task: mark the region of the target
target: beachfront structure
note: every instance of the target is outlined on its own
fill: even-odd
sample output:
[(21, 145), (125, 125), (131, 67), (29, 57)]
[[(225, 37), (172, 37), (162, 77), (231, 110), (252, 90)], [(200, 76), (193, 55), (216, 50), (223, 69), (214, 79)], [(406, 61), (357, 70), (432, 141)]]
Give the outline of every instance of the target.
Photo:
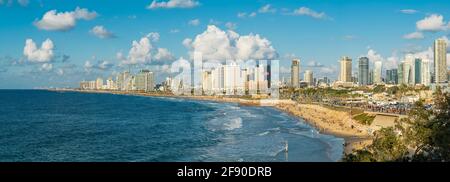
[(309, 85), (307, 86), (314, 86), (313, 72), (310, 70), (306, 70), (304, 74), (304, 78), (305, 82)]
[(300, 59), (294, 59), (292, 60), (291, 69), (291, 81), (292, 87), (296, 88), (299, 87), (299, 83), (300, 79), (299, 77), (300, 71)]
[(373, 80), (374, 84), (381, 84), (382, 82), (382, 62), (380, 61), (375, 61), (374, 63)]
[(358, 67), (358, 81), (359, 85), (360, 85), (364, 86), (369, 84), (369, 59), (366, 57), (361, 57), (359, 58)]
[(113, 77), (109, 77), (106, 81), (105, 89), (110, 90), (116, 90), (117, 88), (115, 83), (113, 79), (111, 78)]
[(95, 89), (98, 89), (99, 90), (103, 88), (103, 79), (99, 77), (96, 79), (96, 82)]
[(204, 70), (206, 71), (202, 71), (202, 89), (204, 94), (210, 95), (212, 92), (212, 71), (210, 71)]
[(148, 91), (153, 91), (155, 86), (154, 79), (154, 74), (148, 70), (140, 70), (140, 71), (135, 77), (135, 81), (134, 86), (135, 84), (135, 89), (139, 91), (150, 92)]
[(345, 56), (341, 58), (340, 63), (340, 73), (339, 80), (342, 82), (351, 82), (352, 72), (352, 59), (346, 56)]
[(448, 81), (447, 74), (447, 44), (445, 40), (441, 38), (434, 41), (434, 65), (435, 79), (435, 83), (445, 83)]
[(123, 72), (118, 74), (116, 78), (117, 86), (118, 90), (126, 91), (127, 90), (131, 90), (130, 81), (132, 79), (129, 71), (125, 71)]
[(239, 65), (238, 65), (234, 62), (232, 62), (232, 63), (224, 65), (223, 68), (224, 88), (227, 95), (237, 94), (235, 93), (240, 92), (244, 91), (244, 79), (242, 74), (241, 73), (241, 69)]

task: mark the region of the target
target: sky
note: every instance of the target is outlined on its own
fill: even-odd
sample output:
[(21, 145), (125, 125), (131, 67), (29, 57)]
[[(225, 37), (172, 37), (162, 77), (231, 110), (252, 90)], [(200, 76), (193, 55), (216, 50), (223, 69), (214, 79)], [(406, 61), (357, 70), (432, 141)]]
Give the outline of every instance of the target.
[(289, 76), (291, 58), (301, 58), (301, 72), (308, 69), (314, 71), (314, 77), (326, 76), (336, 80), (338, 73), (338, 61), (343, 55), (353, 58), (353, 68), (356, 72), (357, 59), (361, 56), (368, 56), (371, 62), (382, 61), (384, 70), (394, 68), (409, 54), (426, 59), (432, 60), (432, 44), (435, 39), (440, 38), (447, 40), (450, 33), (450, 2), (443, 0), (365, 0), (322, 0), (182, 0), (135, 0), (126, 2), (118, 0), (84, 0), (77, 1), (60, 0), (0, 0), (0, 88), (9, 89), (22, 89), (44, 87), (77, 87), (81, 80), (92, 80), (98, 77), (106, 78), (128, 69), (135, 71), (146, 68), (156, 73), (157, 81), (163, 81), (170, 73), (170, 64), (181, 59), (191, 60), (193, 51), (202, 51), (205, 59), (223, 60), (228, 59), (276, 59), (280, 61), (282, 76)]

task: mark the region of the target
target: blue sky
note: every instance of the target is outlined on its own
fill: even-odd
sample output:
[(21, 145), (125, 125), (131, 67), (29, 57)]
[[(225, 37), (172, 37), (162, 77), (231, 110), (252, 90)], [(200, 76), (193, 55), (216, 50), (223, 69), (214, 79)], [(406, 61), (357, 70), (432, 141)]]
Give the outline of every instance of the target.
[[(287, 71), (292, 57), (299, 57), (302, 61), (302, 70), (313, 69), (315, 76), (336, 78), (338, 69), (337, 60), (344, 55), (352, 57), (356, 69), (356, 58), (365, 55), (373, 60), (385, 61), (386, 68), (395, 67), (405, 53), (412, 53), (422, 56), (427, 56), (427, 51), (434, 39), (449, 35), (450, 2), (443, 0), (426, 1), (420, 0), (366, 0), (331, 0), (327, 1), (309, 0), (285, 0), (281, 1), (257, 0), (157, 0), (154, 7), (150, 8), (153, 0), (135, 0), (126, 2), (117, 0), (102, 1), (98, 0), (84, 0), (78, 1), (60, 0), (56, 1), (44, 0), (0, 0), (0, 88), (20, 88), (77, 86), (79, 81), (100, 76), (105, 78), (132, 65), (134, 69), (149, 68), (156, 72), (162, 72), (172, 62), (180, 57), (189, 58), (189, 52), (197, 48), (193, 45), (206, 45), (213, 48), (220, 45), (209, 45), (207, 40), (195, 40), (196, 36), (207, 31), (209, 25), (214, 25), (216, 32), (231, 30), (243, 37), (257, 34), (261, 37), (249, 36), (255, 44), (268, 40), (271, 45), (257, 45), (262, 53), (276, 53), (276, 58), (280, 60), (284, 71)], [(130, 56), (133, 40), (138, 42), (147, 37), (150, 41), (150, 54), (146, 58)], [(55, 14), (68, 12), (75, 23), (63, 18), (57, 20), (57, 25), (44, 21), (44, 14), (55, 9)], [(41, 44), (48, 39), (52, 42), (51, 55), (40, 52)], [(30, 39), (38, 47), (28, 54), (24, 53), (26, 39)], [(158, 61), (154, 57), (158, 52), (158, 48), (164, 48), (170, 55), (164, 54)], [(191, 48), (183, 43), (184, 39), (192, 39)], [(258, 58), (257, 51), (245, 55), (251, 58)], [(77, 14), (76, 7), (88, 14)], [(92, 31), (95, 26), (103, 27), (97, 32)], [(150, 32), (157, 34), (159, 38), (151, 38)], [(160, 73), (157, 80), (164, 79), (165, 74)], [(422, 20), (422, 25), (417, 24)], [(116, 55), (122, 53), (122, 57)]]

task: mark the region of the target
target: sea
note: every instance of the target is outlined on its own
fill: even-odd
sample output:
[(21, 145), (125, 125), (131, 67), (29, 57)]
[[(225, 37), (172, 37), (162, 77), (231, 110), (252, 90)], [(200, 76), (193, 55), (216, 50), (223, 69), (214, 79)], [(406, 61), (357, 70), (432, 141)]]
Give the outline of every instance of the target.
[(62, 92), (42, 90), (0, 90), (0, 162), (16, 161), (33, 162), (242, 162), (327, 162), (338, 161), (342, 158), (344, 139), (329, 135), (322, 134), (301, 119), (271, 107), (243, 106), (233, 103), (194, 100), (178, 98), (136, 96), (98, 93)]

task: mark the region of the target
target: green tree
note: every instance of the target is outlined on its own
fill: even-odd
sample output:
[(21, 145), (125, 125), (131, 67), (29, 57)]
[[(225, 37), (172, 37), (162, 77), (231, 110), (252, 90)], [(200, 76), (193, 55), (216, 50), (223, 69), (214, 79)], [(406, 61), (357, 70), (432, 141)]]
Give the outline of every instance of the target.
[[(395, 129), (391, 127), (382, 129), (376, 133), (373, 143), (364, 149), (355, 151), (351, 154), (345, 156), (343, 161), (450, 161), (450, 93), (443, 94), (438, 87), (434, 97), (434, 101), (433, 108), (427, 110), (422, 101), (417, 101), (408, 114), (408, 118), (402, 119), (396, 124)], [(400, 131), (401, 135), (396, 135), (395, 130)], [(414, 150), (409, 154), (408, 148)]]

